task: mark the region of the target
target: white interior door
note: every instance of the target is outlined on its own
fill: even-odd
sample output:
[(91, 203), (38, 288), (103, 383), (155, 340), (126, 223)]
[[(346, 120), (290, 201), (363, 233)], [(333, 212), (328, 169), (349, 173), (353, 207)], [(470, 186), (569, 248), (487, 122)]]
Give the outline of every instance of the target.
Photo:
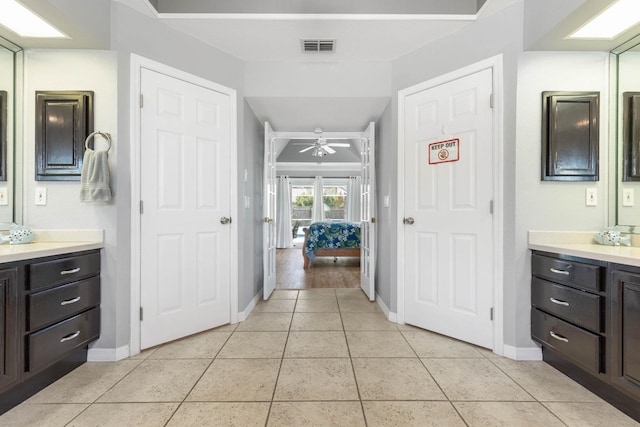
[(141, 349), (146, 348), (230, 322), (230, 244), (231, 240), (230, 209), (230, 152), (231, 136), (229, 96), (176, 78), (142, 68), (141, 73), (141, 92), (144, 97), (144, 104), (140, 111), (141, 137), (141, 226)]
[(273, 130), (267, 121), (265, 124), (265, 143), (263, 191), (264, 199), (263, 208), (264, 212), (263, 219), (263, 266), (264, 276), (263, 295), (264, 301), (268, 299), (275, 288), (276, 284), (276, 188), (277, 184), (276, 177), (276, 140), (273, 136)]
[(492, 303), (493, 299), (493, 226), (492, 208), (494, 167), (493, 162), (493, 112), (491, 106), (492, 84), (492, 69), (487, 69), (405, 97), (404, 150), (404, 243), (404, 286), (405, 322), (414, 325), (488, 348), (493, 347)]
[(371, 301), (375, 300), (376, 244), (376, 236), (375, 209), (376, 205), (375, 170), (375, 123), (371, 122), (365, 131), (361, 143), (361, 214), (361, 287)]

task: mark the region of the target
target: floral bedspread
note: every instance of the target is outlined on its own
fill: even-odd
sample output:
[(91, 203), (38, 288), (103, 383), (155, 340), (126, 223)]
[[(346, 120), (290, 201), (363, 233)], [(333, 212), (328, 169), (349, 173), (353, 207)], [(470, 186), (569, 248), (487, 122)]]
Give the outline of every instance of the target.
[(315, 250), (322, 249), (355, 248), (360, 248), (361, 227), (360, 223), (344, 222), (337, 223), (323, 222), (316, 222), (309, 225), (309, 236), (306, 242), (305, 249), (305, 253), (309, 259), (315, 259)]

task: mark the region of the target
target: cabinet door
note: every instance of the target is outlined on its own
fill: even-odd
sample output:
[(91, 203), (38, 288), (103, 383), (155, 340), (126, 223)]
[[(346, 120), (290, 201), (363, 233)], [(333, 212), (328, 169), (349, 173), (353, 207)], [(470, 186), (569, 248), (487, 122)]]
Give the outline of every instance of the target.
[(0, 392), (17, 382), (18, 376), (18, 342), (19, 336), (17, 316), (17, 268), (0, 270), (0, 318), (2, 321), (0, 328)]
[(640, 398), (640, 326), (640, 278), (640, 270), (633, 272), (614, 270), (611, 277), (611, 312), (612, 350), (610, 359), (612, 363), (612, 381), (614, 385)]

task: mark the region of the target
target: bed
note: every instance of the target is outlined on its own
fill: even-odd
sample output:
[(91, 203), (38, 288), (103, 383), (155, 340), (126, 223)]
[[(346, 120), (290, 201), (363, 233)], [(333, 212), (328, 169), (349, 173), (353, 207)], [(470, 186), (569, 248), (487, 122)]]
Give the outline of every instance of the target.
[(360, 257), (360, 240), (361, 228), (360, 223), (344, 222), (316, 222), (307, 227), (303, 228), (304, 234), (304, 243), (302, 249), (304, 260), (304, 268), (306, 269), (310, 266), (310, 261), (318, 257)]

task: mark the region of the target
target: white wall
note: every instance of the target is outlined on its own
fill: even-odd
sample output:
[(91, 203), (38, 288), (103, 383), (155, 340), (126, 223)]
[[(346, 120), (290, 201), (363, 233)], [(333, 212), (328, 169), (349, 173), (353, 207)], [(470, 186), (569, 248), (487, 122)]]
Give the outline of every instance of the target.
[[(33, 228), (104, 229), (105, 245), (101, 256), (102, 303), (101, 308), (102, 326), (101, 337), (93, 346), (101, 348), (114, 348), (116, 343), (116, 328), (118, 312), (116, 305), (118, 287), (116, 281), (118, 272), (116, 238), (118, 226), (116, 219), (116, 206), (121, 196), (116, 185), (118, 168), (117, 158), (120, 145), (117, 118), (117, 62), (115, 52), (106, 51), (74, 50), (26, 50), (25, 57), (24, 138), (23, 142), (24, 158), (22, 173), (24, 182), (23, 223)], [(35, 181), (35, 94), (36, 90), (94, 90), (94, 129), (112, 133), (112, 146), (109, 153), (112, 189), (115, 201), (109, 204), (97, 203), (83, 203), (79, 201), (80, 181)], [(35, 186), (47, 188), (47, 206), (35, 206), (34, 201)]]
[[(518, 62), (518, 71), (516, 153), (516, 214), (515, 253), (516, 281), (508, 285), (516, 287), (515, 300), (511, 302), (516, 304), (515, 333), (516, 345), (521, 347), (534, 346), (530, 339), (530, 252), (527, 248), (527, 230), (596, 230), (608, 224), (609, 128), (609, 53), (602, 52), (524, 52)], [(600, 91), (600, 180), (596, 182), (575, 182), (541, 181), (541, 127), (542, 91)], [(598, 192), (598, 206), (588, 208), (585, 204), (585, 188), (596, 188)]]
[(7, 180), (0, 183), (0, 188), (7, 190), (7, 205), (0, 205), (0, 222), (5, 222), (10, 223), (14, 221), (13, 214), (13, 202), (14, 198), (13, 189), (13, 164), (14, 132), (13, 128), (14, 118), (14, 77), (13, 73), (14, 65), (14, 53), (11, 51), (0, 46), (0, 91), (6, 91), (6, 117), (0, 117), (0, 122), (5, 128), (5, 133), (7, 148), (6, 154), (4, 159), (7, 170), (5, 171)]

